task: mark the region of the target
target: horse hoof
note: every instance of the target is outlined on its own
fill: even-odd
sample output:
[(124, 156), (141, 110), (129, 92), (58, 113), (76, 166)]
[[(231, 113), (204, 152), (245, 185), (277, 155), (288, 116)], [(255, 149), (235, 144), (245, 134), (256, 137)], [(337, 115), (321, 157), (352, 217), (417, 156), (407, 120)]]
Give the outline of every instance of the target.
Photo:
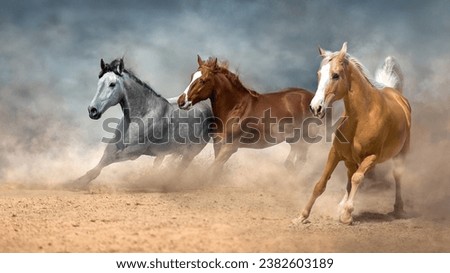
[(296, 219), (291, 220), (291, 225), (294, 227), (300, 226), (302, 224), (307, 224), (311, 222), (306, 218), (302, 216), (303, 217), (294, 218)]
[(66, 182), (61, 185), (61, 188), (66, 190), (73, 191), (81, 191), (86, 190), (89, 188), (88, 183), (83, 183), (86, 181), (81, 181), (78, 179), (76, 180), (74, 180)]
[(353, 223), (353, 219), (351, 215), (350, 214), (348, 215), (341, 215), (339, 219), (341, 223), (348, 225), (351, 225)]
[(389, 215), (395, 218), (396, 219), (406, 219), (407, 217), (407, 215), (405, 211), (403, 210), (395, 210), (391, 212), (387, 215)]

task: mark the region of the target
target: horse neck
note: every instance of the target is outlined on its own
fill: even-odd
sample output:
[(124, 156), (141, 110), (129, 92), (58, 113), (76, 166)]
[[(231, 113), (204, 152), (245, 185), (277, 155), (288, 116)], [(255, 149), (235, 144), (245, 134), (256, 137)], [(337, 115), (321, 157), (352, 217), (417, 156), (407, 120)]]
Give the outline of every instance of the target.
[(372, 108), (375, 94), (375, 89), (367, 80), (359, 70), (354, 65), (350, 63), (349, 66), (348, 78), (349, 84), (348, 83), (349, 89), (347, 93), (344, 97), (344, 102), (346, 113), (350, 119), (359, 119), (362, 117), (366, 117), (370, 112), (369, 110)]
[(247, 100), (249, 100), (251, 96), (249, 92), (241, 85), (233, 82), (224, 75), (220, 73), (216, 77), (216, 85), (215, 89), (211, 98), (212, 107), (214, 115), (219, 117), (227, 114), (228, 113), (239, 104), (241, 104)]
[(125, 90), (123, 98), (120, 104), (122, 108), (125, 118), (136, 117), (142, 117), (146, 115), (150, 110), (157, 109), (169, 103), (164, 99), (158, 95), (152, 90), (137, 82), (131, 77), (124, 72), (124, 77), (126, 77), (124, 81), (124, 90)]

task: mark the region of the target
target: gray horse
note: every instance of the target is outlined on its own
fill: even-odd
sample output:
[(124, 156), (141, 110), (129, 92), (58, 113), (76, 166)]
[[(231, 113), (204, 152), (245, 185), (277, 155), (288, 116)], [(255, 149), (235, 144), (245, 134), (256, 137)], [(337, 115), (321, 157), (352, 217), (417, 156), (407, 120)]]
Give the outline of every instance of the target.
[(156, 156), (153, 166), (159, 166), (167, 155), (172, 154), (182, 158), (178, 167), (181, 170), (187, 167), (193, 159), (206, 145), (210, 139), (209, 131), (213, 118), (210, 105), (206, 103), (187, 111), (177, 108), (175, 100), (169, 101), (158, 94), (149, 86), (136, 77), (132, 72), (124, 68), (123, 59), (117, 59), (106, 65), (102, 59), (100, 63), (101, 69), (96, 93), (88, 108), (90, 118), (98, 120), (109, 107), (120, 104), (124, 115), (114, 130), (114, 138), (108, 139), (108, 144), (100, 161), (97, 166), (75, 181), (74, 187), (84, 187), (99, 175), (104, 167), (116, 162), (135, 159), (142, 155)]

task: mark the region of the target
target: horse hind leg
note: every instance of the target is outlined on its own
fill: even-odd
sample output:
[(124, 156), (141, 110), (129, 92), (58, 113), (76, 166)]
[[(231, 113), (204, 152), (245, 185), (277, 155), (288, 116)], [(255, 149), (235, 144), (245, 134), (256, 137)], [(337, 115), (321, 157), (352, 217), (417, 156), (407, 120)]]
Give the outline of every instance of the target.
[(292, 162), (293, 168), (299, 168), (306, 163), (307, 156), (310, 145), (314, 142), (310, 142), (311, 139), (310, 134), (317, 135), (317, 130), (308, 128), (308, 126), (303, 125), (302, 130), (302, 137), (294, 142), (289, 143), (291, 146), (291, 151), (288, 157), (285, 162), (285, 166), (290, 164), (288, 160)]
[(295, 146), (296, 156), (295, 167), (298, 168), (302, 166), (306, 163), (308, 152), (310, 145), (309, 143), (304, 142), (300, 142)]
[(178, 166), (179, 171), (182, 172), (189, 167), (189, 166), (195, 157), (204, 149), (207, 144), (208, 143), (205, 143), (201, 144), (191, 144), (190, 148), (189, 148), (182, 154), (182, 158), (181, 161)]
[(297, 152), (294, 145), (293, 144), (289, 145), (291, 146), (290, 151), (284, 163), (284, 166), (290, 171), (294, 171), (295, 169), (295, 165), (297, 154)]
[(410, 147), (410, 135), (408, 134), (407, 138), (404, 144), (402, 149), (398, 155), (393, 158), (393, 174), (395, 182), (395, 197), (394, 210), (391, 214), (396, 218), (404, 218), (406, 215), (403, 208), (403, 201), (401, 195), (401, 178), (405, 170), (404, 165), (405, 159)]
[(405, 216), (404, 205), (401, 194), (401, 178), (404, 172), (404, 161), (405, 159), (403, 155), (398, 156), (393, 159), (394, 166), (393, 170), (393, 174), (395, 182), (395, 197), (394, 210), (392, 213), (393, 216), (397, 218), (404, 218)]

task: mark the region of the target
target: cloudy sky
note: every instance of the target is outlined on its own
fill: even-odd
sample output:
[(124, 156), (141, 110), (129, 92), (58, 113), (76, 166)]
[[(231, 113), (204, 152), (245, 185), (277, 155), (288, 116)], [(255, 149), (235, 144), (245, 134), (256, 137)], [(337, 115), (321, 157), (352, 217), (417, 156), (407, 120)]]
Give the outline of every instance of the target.
[[(450, 1), (259, 1), (116, 1), (2, 1), (0, 12), (0, 109), (1, 141), (0, 162), (7, 167), (9, 154), (19, 149), (25, 153), (59, 152), (61, 145), (69, 145), (74, 139), (90, 145), (98, 144), (101, 134), (101, 122), (89, 120), (87, 113), (87, 107), (96, 90), (100, 57), (108, 61), (124, 55), (126, 67), (131, 67), (139, 77), (164, 96), (171, 97), (180, 94), (189, 82), (190, 74), (197, 68), (196, 54), (206, 58), (213, 55), (229, 61), (232, 70), (238, 70), (244, 83), (257, 91), (266, 92), (290, 86), (300, 86), (314, 91), (316, 87), (316, 73), (320, 60), (316, 46), (338, 51), (345, 40), (349, 42), (349, 51), (372, 71), (389, 55), (396, 55), (405, 73), (405, 94), (414, 104), (449, 97), (449, 87)], [(116, 107), (105, 116), (120, 116), (120, 109)]]

